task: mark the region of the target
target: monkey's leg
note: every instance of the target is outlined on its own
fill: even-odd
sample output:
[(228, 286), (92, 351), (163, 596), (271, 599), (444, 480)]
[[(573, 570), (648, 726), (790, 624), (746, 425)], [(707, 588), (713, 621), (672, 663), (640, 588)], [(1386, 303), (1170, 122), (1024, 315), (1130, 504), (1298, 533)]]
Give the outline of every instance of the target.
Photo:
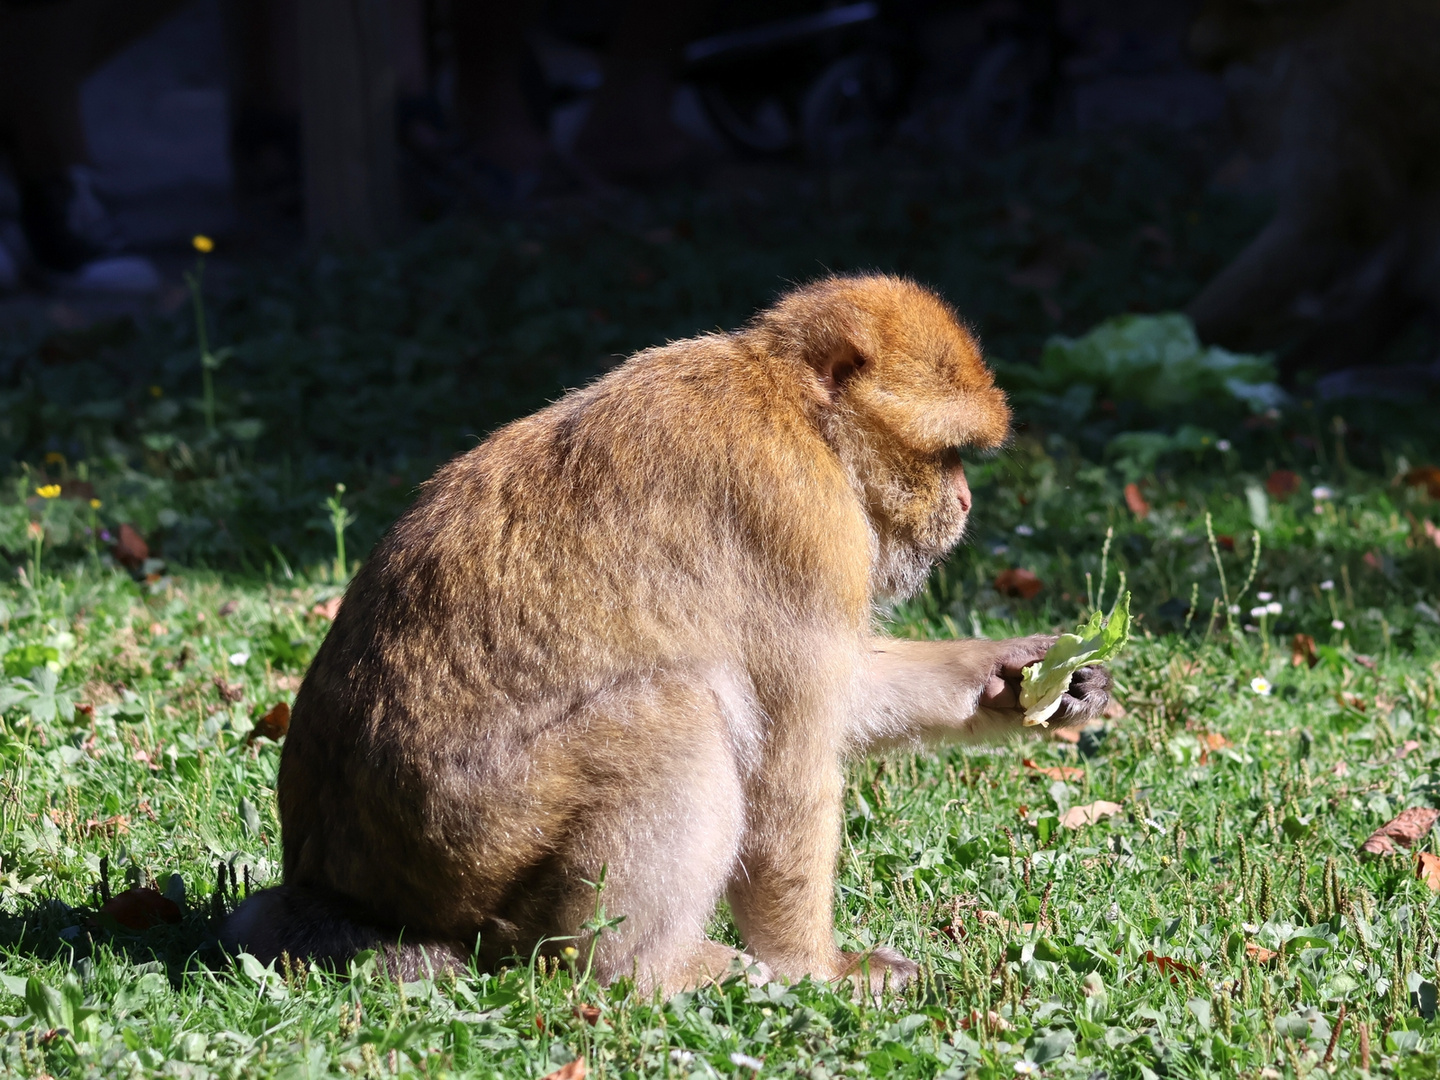
[(536, 752), (535, 769), (543, 777), (549, 759), (578, 768), (580, 788), (564, 823), (557, 829), (554, 852), (515, 890), (501, 918), (513, 926), (516, 946), (523, 955), (536, 946), (552, 956), (573, 945), (603, 982), (634, 974), (643, 989), (659, 986), (668, 992), (726, 976), (733, 960), (751, 961), (735, 949), (705, 940), (704, 929), (735, 862), (744, 819), (743, 790), (723, 699), (700, 677), (687, 674), (656, 677), (605, 692), (586, 705)]
[(834, 871), (840, 837), (843, 782), (840, 754), (843, 733), (814, 715), (773, 722), (763, 764), (749, 786), (750, 815), (740, 861), (727, 892), (732, 910), (748, 949), (780, 977), (867, 980), (872, 991), (900, 987), (919, 970), (915, 964), (884, 946), (862, 954), (841, 952), (834, 943)]
[[(1055, 639), (1045, 634), (1005, 640), (913, 641), (876, 637), (868, 654), (861, 699), (849, 735), (852, 748), (860, 751), (921, 742), (983, 741), (1024, 732), (1018, 698), (1019, 673), (1027, 665), (1040, 659)], [(1110, 676), (1103, 667), (1081, 667), (1050, 723), (1051, 727), (1077, 725), (1099, 715), (1109, 701)]]

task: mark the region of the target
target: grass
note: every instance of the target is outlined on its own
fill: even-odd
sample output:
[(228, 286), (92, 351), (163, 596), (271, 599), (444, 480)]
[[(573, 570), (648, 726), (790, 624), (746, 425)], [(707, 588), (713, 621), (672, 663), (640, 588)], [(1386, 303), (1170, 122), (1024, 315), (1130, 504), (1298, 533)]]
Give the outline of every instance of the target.
[[(847, 949), (889, 943), (923, 963), (920, 985), (875, 1004), (823, 985), (749, 987), (740, 981), (662, 1002), (596, 986), (579, 971), (529, 968), (394, 987), (363, 965), (351, 978), (226, 963), (212, 945), (215, 913), (278, 871), (274, 741), (248, 737), (264, 711), (289, 698), (328, 623), (321, 609), (340, 589), (326, 577), (256, 582), (196, 570), (139, 582), (96, 559), (43, 570), (38, 582), (5, 586), (4, 798), (0, 805), (5, 1065), (21, 1075), (389, 1075), (393, 1073), (542, 1076), (578, 1054), (604, 1075), (747, 1075), (756, 1061), (765, 1075), (1013, 1075), (1029, 1061), (1049, 1076), (1308, 1075), (1326, 1054), (1342, 1004), (1347, 1014), (1327, 1064), (1358, 1076), (1360, 1027), (1367, 1027), (1371, 1072), (1405, 1077), (1435, 1075), (1435, 894), (1416, 878), (1414, 855), (1362, 860), (1358, 845), (1404, 806), (1435, 803), (1440, 626), (1433, 619), (1440, 551), (1417, 526), (1440, 509), (1422, 492), (1357, 472), (1329, 477), (1333, 498), (1274, 500), (1253, 588), (1282, 598), (1263, 635), (1209, 617), (1219, 584), (1203, 513), (1237, 550), (1218, 549), (1233, 596), (1252, 559), (1240, 476), (1172, 481), (1146, 519), (1108, 510), (1093, 485), (1066, 483), (1068, 464), (1035, 447), (978, 470), (978, 534), (920, 598), (891, 614), (895, 632), (926, 636), (976, 629), (993, 636), (1069, 624), (1099, 584), (1104, 529), (1113, 531), (1103, 583), (1111, 596), (1122, 570), (1150, 624), (1169, 576), (1194, 583), (1199, 601), (1187, 627), (1141, 634), (1115, 672), (1126, 713), (1075, 746), (1053, 740), (854, 764), (837, 898), (837, 935)], [(181, 920), (136, 933), (96, 914), (102, 868), (112, 889), (149, 884), (180, 900)], [(1031, 601), (1000, 596), (992, 581), (1014, 564), (1039, 570), (1047, 588)], [(1086, 828), (1060, 828), (1061, 814), (1102, 799), (1124, 809)], [(1318, 664), (1291, 665), (1293, 634), (1316, 638)], [(233, 869), (217, 896), (217, 865)], [(722, 912), (715, 932), (734, 935)]]
[[(635, 347), (740, 320), (787, 280), (828, 268), (895, 268), (941, 286), (979, 325), (992, 354), (1028, 363), (1051, 331), (1077, 333), (1116, 311), (1173, 308), (1232, 253), (1264, 210), (1207, 194), (1198, 150), (1134, 143), (1043, 146), (959, 175), (935, 170), (799, 180), (753, 175), (746, 183), (522, 222), (450, 224), (375, 257), (236, 271), (212, 296), (211, 342), (234, 349), (214, 375), (216, 434), (209, 434), (193, 325), (184, 318), (1, 342), (0, 439), (17, 464), (0, 506), (0, 543), (22, 572), (0, 587), (0, 1063), (24, 1076), (544, 1076), (580, 1056), (601, 1076), (1112, 1076), (1116, 1078), (1437, 1074), (1435, 895), (1416, 875), (1416, 851), (1362, 858), (1363, 840), (1406, 806), (1440, 806), (1440, 545), (1440, 502), (1403, 477), (1440, 454), (1428, 403), (1320, 405), (1300, 399), (1276, 417), (1210, 401), (1162, 415), (1123, 400), (1067, 413), (1037, 398), (1007, 454), (970, 470), (977, 501), (970, 537), (920, 597), (886, 615), (896, 634), (999, 636), (1068, 627), (1126, 582), (1141, 630), (1116, 669), (1119, 714), (1072, 745), (1055, 739), (854, 763), (835, 908), (843, 947), (891, 944), (922, 963), (919, 984), (875, 1003), (822, 984), (752, 988), (740, 980), (662, 1002), (586, 980), (582, 963), (393, 986), (363, 962), (347, 976), (230, 962), (214, 947), (215, 918), (278, 873), (277, 741), (259, 734), (273, 706), (291, 700), (351, 568), (436, 462)], [(133, 522), (163, 559), (123, 571), (97, 533)], [(138, 930), (99, 910), (104, 893), (149, 886), (155, 925)], [(1085, 827), (1064, 828), (1065, 813), (1104, 800), (1121, 809)], [(1002, 572), (1029, 569), (1044, 587), (1029, 599), (1006, 594)], [(1133, 429), (1178, 433), (1158, 442), (1121, 438)], [(1208, 435), (1179, 436), (1202, 413)], [(712, 932), (735, 934), (722, 909)]]

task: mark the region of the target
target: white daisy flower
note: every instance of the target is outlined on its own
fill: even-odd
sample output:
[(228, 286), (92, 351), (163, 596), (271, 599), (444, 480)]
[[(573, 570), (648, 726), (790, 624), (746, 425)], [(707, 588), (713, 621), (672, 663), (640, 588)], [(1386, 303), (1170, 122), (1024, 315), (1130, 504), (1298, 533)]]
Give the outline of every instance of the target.
[(250, 660), (250, 653), (243, 651), (239, 651), (229, 655), (228, 660), (231, 665), (238, 667), (242, 667)]
[(1277, 601), (1271, 601), (1266, 604), (1266, 611), (1271, 615), (1278, 615), (1282, 613), (1283, 607), (1281, 603)]
[(1263, 603), (1270, 602), (1273, 598), (1273, 593), (1261, 591), (1256, 594), (1258, 599)]
[(1264, 676), (1257, 676), (1251, 680), (1250, 685), (1252, 691), (1258, 695), (1267, 696), (1271, 694), (1272, 690), (1272, 685)]
[(1323, 581), (1319, 584), (1319, 588), (1323, 591), (1332, 591), (1335, 587), (1334, 580), (1328, 579)]
[(1033, 527), (1027, 524), (1021, 524), (1016, 526), (1014, 531), (1018, 535), (1027, 537), (1035, 535)]
[(1230, 440), (1226, 439), (1221, 439), (1216, 442), (1216, 449), (1222, 452), (1229, 452), (1232, 447)]
[(1035, 1062), (1023, 1059), (1016, 1062), (1014, 1066), (1015, 1073), (1020, 1076), (1033, 1076), (1039, 1074), (1040, 1068)]
[(1311, 492), (1312, 498), (1318, 501), (1332, 499), (1334, 494), (1332, 489), (1327, 486), (1321, 485), (1313, 487)]
[(1340, 619), (1334, 619), (1331, 623), (1332, 628), (1338, 631), (1345, 629), (1346, 623)]

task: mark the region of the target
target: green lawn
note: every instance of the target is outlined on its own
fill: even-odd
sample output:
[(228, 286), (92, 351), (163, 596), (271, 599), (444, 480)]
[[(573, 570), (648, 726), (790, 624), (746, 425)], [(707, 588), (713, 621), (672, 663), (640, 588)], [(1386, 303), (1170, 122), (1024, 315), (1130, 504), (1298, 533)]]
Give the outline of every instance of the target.
[[(799, 180), (762, 174), (711, 192), (667, 195), (522, 222), (445, 224), (383, 254), (211, 273), (211, 342), (236, 348), (216, 373), (217, 431), (205, 431), (193, 325), (184, 317), (0, 342), (12, 381), (0, 398), (0, 442), (16, 463), (0, 503), (0, 545), (20, 572), (0, 585), (0, 1060), (19, 1076), (547, 1075), (578, 1056), (603, 1076), (893, 1075), (1143, 1077), (1359, 1075), (1394, 1075), (1437, 1075), (1435, 893), (1415, 873), (1434, 836), (1387, 857), (1361, 857), (1364, 840), (1407, 807), (1439, 806), (1440, 500), (1404, 478), (1440, 458), (1432, 403), (1320, 405), (1301, 396), (1273, 415), (1210, 389), (1176, 405), (1113, 385), (1049, 384), (1010, 368), (1023, 426), (1007, 452), (970, 470), (977, 503), (970, 538), (921, 597), (888, 615), (896, 634), (998, 636), (1069, 627), (1125, 584), (1143, 618), (1115, 673), (1120, 711), (1075, 744), (1048, 740), (860, 762), (852, 767), (835, 911), (843, 947), (889, 943), (923, 964), (918, 986), (875, 1003), (826, 986), (724, 986), (657, 1002), (587, 982), (581, 969), (509, 971), (395, 987), (364, 965), (348, 977), (230, 963), (213, 945), (215, 915), (277, 875), (276, 741), (250, 733), (274, 705), (291, 700), (342, 589), (327, 498), (344, 481), (352, 567), (438, 461), (605, 366), (608, 355), (740, 320), (790, 280), (830, 267), (901, 270), (938, 286), (977, 324), (992, 355), (1031, 364), (1051, 332), (1079, 333), (1114, 312), (1173, 309), (1233, 252), (1264, 211), (1207, 193), (1198, 150), (1137, 143), (1045, 146), (960, 175), (927, 171)], [(115, 531), (135, 523), (157, 560), (127, 573), (87, 528)], [(100, 915), (102, 894), (144, 887), (160, 896)], [(1036, 574), (1042, 590), (1025, 600), (1000, 591), (1016, 568)], [(1101, 800), (1120, 809), (1068, 828)]]

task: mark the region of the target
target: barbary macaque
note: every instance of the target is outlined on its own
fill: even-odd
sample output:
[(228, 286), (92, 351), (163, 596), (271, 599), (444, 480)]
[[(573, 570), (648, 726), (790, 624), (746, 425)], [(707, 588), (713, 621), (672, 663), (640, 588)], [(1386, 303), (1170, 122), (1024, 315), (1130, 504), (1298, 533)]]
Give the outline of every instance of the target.
[[(737, 959), (756, 977), (868, 980), (899, 987), (917, 967), (889, 947), (847, 954), (835, 946), (832, 909), (846, 758), (871, 748), (1002, 736), (1022, 729), (1017, 677), (1054, 639), (899, 641), (874, 631), (877, 603), (912, 594), (963, 533), (972, 499), (961, 458), (1005, 441), (1011, 413), (972, 337), (937, 295), (895, 276), (829, 277), (789, 293), (739, 332), (711, 334), (640, 352), (598, 381), (507, 427), (440, 469), (360, 569), (298, 694), (278, 776), (285, 883), (246, 900), (227, 921), (222, 940), (267, 962), (283, 952), (337, 966), (363, 947), (380, 949), (397, 975), (580, 949), (603, 981), (634, 974), (640, 987), (673, 990), (724, 977)], [(1055, 721), (1074, 725), (1097, 715), (1108, 702), (1109, 674), (1092, 667), (1078, 673)], [(726, 896), (746, 951), (705, 939), (706, 921)], [(596, 909), (623, 921), (592, 937)]]
[(1372, 358), (1419, 313), (1440, 313), (1440, 4), (1432, 0), (1206, 0), (1190, 28), (1190, 51), (1203, 65), (1225, 73), (1234, 112), (1251, 147), (1270, 157), (1278, 210), (1269, 225), (1188, 305), (1201, 338), (1235, 348), (1259, 349), (1291, 344), (1281, 363), (1285, 371), (1353, 365)]

